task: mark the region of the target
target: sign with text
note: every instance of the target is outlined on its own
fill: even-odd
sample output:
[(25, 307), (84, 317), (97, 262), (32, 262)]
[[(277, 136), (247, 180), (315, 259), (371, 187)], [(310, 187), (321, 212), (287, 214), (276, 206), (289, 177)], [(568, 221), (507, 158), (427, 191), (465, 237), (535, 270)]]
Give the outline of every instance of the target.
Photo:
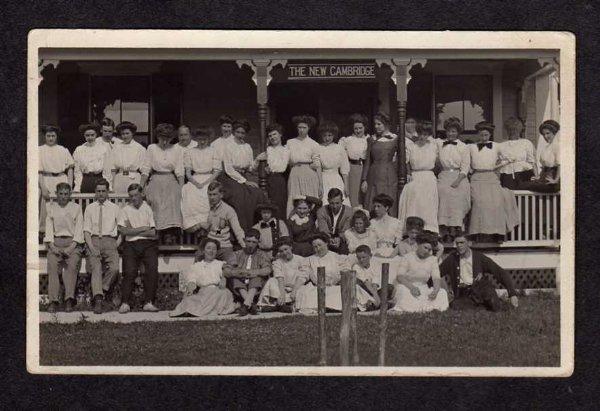
[(305, 64), (291, 63), (286, 66), (288, 80), (333, 80), (338, 79), (342, 80), (349, 79), (375, 79), (375, 63), (307, 63)]

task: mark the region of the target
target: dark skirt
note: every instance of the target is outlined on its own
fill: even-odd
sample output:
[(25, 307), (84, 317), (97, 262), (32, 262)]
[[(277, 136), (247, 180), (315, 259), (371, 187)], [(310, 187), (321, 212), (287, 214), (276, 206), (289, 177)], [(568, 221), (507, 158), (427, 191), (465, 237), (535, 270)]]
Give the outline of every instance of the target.
[(224, 190), (224, 195), (223, 200), (235, 209), (241, 227), (245, 231), (253, 227), (256, 218), (255, 211), (258, 204), (266, 202), (266, 197), (263, 191), (259, 188), (244, 184), (239, 183), (224, 173), (217, 178), (222, 183)]
[(98, 181), (103, 178), (102, 173), (97, 173), (99, 174), (83, 174), (82, 183), (81, 182), (80, 192), (83, 193), (95, 193), (96, 185), (97, 181)]
[(287, 181), (284, 173), (272, 173), (268, 175), (267, 180), (268, 186), (267, 190), (270, 201), (278, 207), (278, 211), (275, 216), (279, 219), (286, 220), (287, 218), (286, 214), (287, 200)]
[(526, 182), (521, 185), (521, 189), (525, 190), (529, 190), (534, 192), (547, 193), (558, 193), (560, 190), (560, 182), (555, 184), (551, 184), (547, 182), (546, 177), (556, 178), (558, 167), (544, 167), (542, 171), (538, 180), (530, 181)]
[(521, 190), (524, 184), (529, 182), (534, 175), (533, 170), (524, 170), (526, 171), (515, 172), (514, 174), (504, 173), (500, 174), (500, 181), (502, 186), (509, 189), (514, 190)]

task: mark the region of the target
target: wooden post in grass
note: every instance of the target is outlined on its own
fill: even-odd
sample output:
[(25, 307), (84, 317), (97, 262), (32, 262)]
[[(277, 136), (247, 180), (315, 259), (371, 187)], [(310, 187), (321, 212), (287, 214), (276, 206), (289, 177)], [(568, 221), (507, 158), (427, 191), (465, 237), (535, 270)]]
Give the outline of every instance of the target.
[(379, 366), (385, 366), (385, 347), (386, 343), (387, 323), (387, 316), (388, 304), (387, 300), (388, 292), (389, 268), (389, 263), (382, 263), (381, 284), (381, 294), (380, 317), (380, 330), (379, 353)]
[(325, 267), (317, 267), (317, 288), (318, 310), (319, 329), (320, 353), (320, 358), (319, 365), (323, 366), (327, 365), (327, 350), (326, 337), (327, 339), (325, 320), (325, 300), (326, 296), (325, 291)]
[(358, 308), (357, 303), (358, 303), (357, 298), (356, 272), (353, 271), (354, 275), (353, 276), (352, 293), (353, 297), (352, 312), (352, 317), (351, 324), (353, 339), (353, 364), (358, 366), (359, 362), (358, 346), (357, 325), (357, 312)]
[(340, 361), (342, 366), (350, 366), (350, 345), (351, 329), (354, 339), (353, 362), (358, 363), (358, 355), (356, 343), (355, 303), (356, 297), (356, 272), (353, 270), (345, 270), (341, 272), (341, 286), (342, 308), (342, 321), (340, 329)]

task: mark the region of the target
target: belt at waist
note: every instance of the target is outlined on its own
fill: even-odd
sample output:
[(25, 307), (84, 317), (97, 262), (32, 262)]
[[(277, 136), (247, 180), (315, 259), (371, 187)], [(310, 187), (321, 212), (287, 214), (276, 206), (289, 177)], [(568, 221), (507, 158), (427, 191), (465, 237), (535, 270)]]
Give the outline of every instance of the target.
[(99, 172), (95, 173), (83, 173), (83, 176), (90, 177), (94, 177), (101, 176), (102, 174), (102, 172)]
[(65, 172), (60, 172), (56, 173), (50, 172), (39, 171), (39, 174), (42, 174), (42, 176), (50, 176), (57, 177), (63, 175), (65, 175)]
[(427, 171), (431, 172), (434, 170), (432, 169), (413, 169), (412, 172), (423, 172)]
[(362, 165), (364, 161), (363, 159), (349, 159), (349, 163), (355, 165)]
[(192, 175), (212, 175), (212, 171), (206, 172), (198, 172), (194, 171), (193, 170)]
[(297, 162), (292, 166), (296, 167), (294, 166), (306, 165), (310, 165), (313, 163), (311, 162)]
[(443, 168), (442, 171), (456, 172), (460, 172), (460, 168)]
[(105, 235), (101, 236), (97, 235), (93, 235), (90, 237), (95, 238), (111, 238), (116, 240), (119, 237), (117, 236), (113, 236)]
[(55, 240), (56, 238), (63, 239), (72, 239), (75, 237), (71, 236), (54, 236)]
[(557, 170), (558, 168), (558, 166), (549, 167), (543, 166), (542, 169), (542, 171), (547, 172), (552, 172)]
[(494, 170), (492, 169), (475, 169), (474, 168), (473, 173), (485, 173), (494, 172)]
[(133, 170), (127, 169), (113, 169), (110, 171), (114, 172), (119, 173), (125, 176), (127, 176), (131, 173), (139, 173), (138, 169)]
[(159, 175), (168, 175), (173, 174), (174, 176), (174, 171), (160, 171), (152, 170), (152, 174)]

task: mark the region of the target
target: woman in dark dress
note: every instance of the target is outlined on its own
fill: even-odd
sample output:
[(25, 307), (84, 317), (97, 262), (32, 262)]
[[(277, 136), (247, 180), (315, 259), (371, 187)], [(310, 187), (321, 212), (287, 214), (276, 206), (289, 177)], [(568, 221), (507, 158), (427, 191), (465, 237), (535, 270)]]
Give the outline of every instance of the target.
[(294, 208), (287, 222), (291, 238), (293, 242), (292, 249), (293, 253), (305, 257), (312, 255), (314, 252), (312, 245), (312, 240), (318, 231), (316, 225), (316, 219), (315, 212), (321, 206), (321, 202), (318, 198), (307, 196), (300, 196), (293, 199)]
[(398, 164), (394, 157), (397, 151), (397, 136), (389, 131), (390, 119), (385, 113), (379, 113), (374, 116), (374, 124), (375, 134), (368, 139), (367, 153), (364, 165), (363, 164), (361, 190), (365, 195), (364, 207), (370, 211), (373, 205), (373, 199), (379, 194), (385, 194), (394, 199), (394, 203), (392, 207), (389, 211), (390, 215), (397, 216), (398, 212)]

